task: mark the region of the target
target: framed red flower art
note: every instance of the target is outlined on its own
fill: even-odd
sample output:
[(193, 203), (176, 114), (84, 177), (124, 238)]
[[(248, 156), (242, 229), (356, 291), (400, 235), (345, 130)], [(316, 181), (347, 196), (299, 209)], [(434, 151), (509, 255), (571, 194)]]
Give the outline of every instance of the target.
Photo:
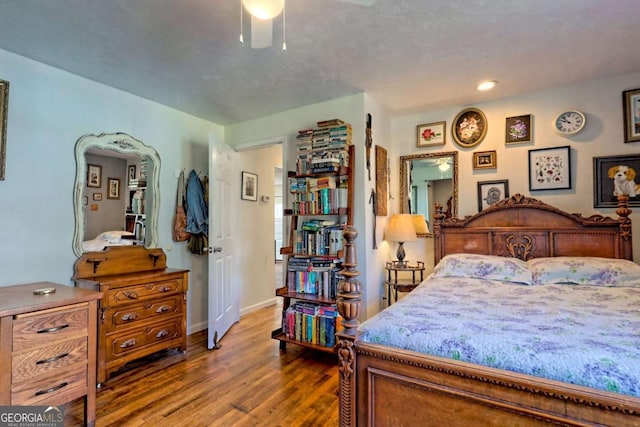
[(444, 145), (446, 142), (446, 122), (444, 121), (426, 124), (417, 125), (417, 147), (427, 147)]

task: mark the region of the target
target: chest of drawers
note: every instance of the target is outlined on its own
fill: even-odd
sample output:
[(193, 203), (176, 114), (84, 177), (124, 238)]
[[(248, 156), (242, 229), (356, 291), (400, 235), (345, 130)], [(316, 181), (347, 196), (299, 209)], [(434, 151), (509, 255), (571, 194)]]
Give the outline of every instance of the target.
[[(97, 292), (44, 282), (0, 288), (0, 405), (60, 405), (81, 397), (85, 398), (85, 425), (95, 425), (96, 344), (97, 300), (103, 295)], [(45, 294), (34, 294), (34, 291), (43, 289), (55, 290)]]
[(188, 288), (188, 270), (166, 269), (164, 253), (159, 249), (149, 250), (142, 247), (113, 247), (104, 252), (97, 252), (86, 254), (76, 263), (76, 273), (74, 279), (77, 287), (101, 291), (103, 296), (99, 304), (98, 326), (97, 379), (99, 385), (106, 381), (110, 375), (129, 362), (165, 349), (178, 349), (185, 352), (187, 347), (186, 322), (186, 295)]

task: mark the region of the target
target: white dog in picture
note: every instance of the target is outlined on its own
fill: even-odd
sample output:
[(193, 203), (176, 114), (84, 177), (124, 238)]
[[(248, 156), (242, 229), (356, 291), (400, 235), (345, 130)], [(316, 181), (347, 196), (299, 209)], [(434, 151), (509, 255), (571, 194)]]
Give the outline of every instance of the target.
[(614, 190), (613, 192), (614, 196), (622, 195), (626, 195), (633, 197), (640, 193), (640, 184), (636, 184), (635, 180), (636, 174), (635, 170), (631, 167), (623, 165), (620, 165), (609, 168), (608, 173), (609, 178), (614, 179)]

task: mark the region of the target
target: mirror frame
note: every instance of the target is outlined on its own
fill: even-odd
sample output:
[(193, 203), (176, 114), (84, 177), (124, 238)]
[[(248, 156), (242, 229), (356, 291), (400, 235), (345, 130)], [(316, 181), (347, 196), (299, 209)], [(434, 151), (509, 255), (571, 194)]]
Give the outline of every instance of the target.
[[(400, 213), (407, 213), (407, 205), (409, 190), (405, 185), (409, 172), (407, 166), (408, 161), (424, 159), (449, 157), (453, 157), (452, 186), (453, 197), (452, 202), (452, 216), (457, 218), (458, 202), (458, 151), (451, 151), (449, 152), (442, 152), (418, 154), (402, 156), (400, 158)], [(434, 233), (430, 232), (428, 233), (417, 233), (418, 237), (432, 237)]]
[(83, 192), (86, 186), (87, 166), (85, 155), (89, 149), (97, 149), (133, 155), (151, 159), (152, 165), (147, 176), (147, 192), (153, 202), (150, 211), (146, 211), (145, 238), (145, 247), (156, 247), (158, 238), (158, 230), (159, 196), (160, 198), (159, 185), (160, 157), (155, 149), (147, 145), (125, 133), (115, 133), (107, 134), (103, 133), (99, 135), (87, 134), (78, 139), (75, 148), (76, 173), (74, 191), (74, 204), (75, 226), (73, 241), (73, 251), (77, 257), (83, 256), (82, 244), (86, 229), (83, 200)]

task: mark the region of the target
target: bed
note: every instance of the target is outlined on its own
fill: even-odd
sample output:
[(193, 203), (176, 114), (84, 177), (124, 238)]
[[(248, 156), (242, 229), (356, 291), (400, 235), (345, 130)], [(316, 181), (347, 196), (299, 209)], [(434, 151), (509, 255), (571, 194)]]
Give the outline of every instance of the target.
[(94, 239), (86, 240), (82, 242), (82, 248), (83, 252), (87, 252), (102, 251), (110, 246), (124, 246), (133, 245), (136, 243), (135, 234), (127, 231), (114, 230), (112, 231), (106, 231), (101, 233)]
[[(342, 426), (531, 426), (535, 425), (608, 426), (640, 426), (640, 333), (640, 267), (632, 263), (631, 223), (625, 195), (619, 198), (616, 218), (570, 214), (532, 198), (516, 194), (470, 217), (439, 220), (434, 225), (435, 269), (433, 274), (410, 294), (360, 325), (357, 319), (361, 311), (362, 288), (357, 279), (354, 244), (357, 233), (352, 229), (345, 231), (345, 278), (340, 285), (338, 304), (344, 328), (338, 335), (340, 382), (340, 422)], [(494, 334), (493, 347), (480, 348)]]

